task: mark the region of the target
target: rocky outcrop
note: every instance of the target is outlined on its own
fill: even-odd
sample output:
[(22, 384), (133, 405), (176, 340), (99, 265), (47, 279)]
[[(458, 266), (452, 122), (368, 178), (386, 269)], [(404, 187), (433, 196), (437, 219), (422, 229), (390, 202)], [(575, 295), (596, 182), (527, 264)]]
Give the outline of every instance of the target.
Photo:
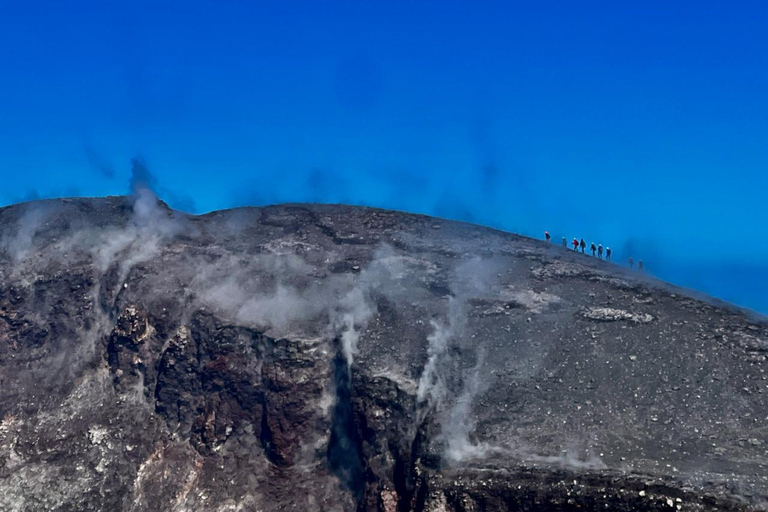
[(767, 332), (765, 320), (723, 304), (696, 299), (664, 283), (547, 244), (475, 226), (386, 211), (340, 206), (288, 205), (184, 217), (143, 196), (21, 205), (0, 209), (0, 511), (248, 511), (293, 510), (407, 512), (533, 510), (760, 510), (768, 503), (768, 439), (761, 425), (768, 413)]
[(596, 308), (590, 308), (584, 311), (583, 314), (584, 318), (597, 321), (608, 322), (624, 320), (639, 323), (650, 323), (654, 320), (653, 316), (647, 313), (632, 313), (628, 311), (613, 308), (601, 307)]

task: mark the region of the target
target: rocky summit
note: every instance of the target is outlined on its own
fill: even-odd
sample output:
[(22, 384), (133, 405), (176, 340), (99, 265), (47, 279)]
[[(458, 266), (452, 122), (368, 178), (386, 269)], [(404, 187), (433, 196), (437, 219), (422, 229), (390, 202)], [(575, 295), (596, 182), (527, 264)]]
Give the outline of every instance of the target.
[(287, 205), (229, 210), (195, 217), (172, 211), (146, 189), (131, 198), (69, 199), (20, 204), (0, 210), (0, 511), (376, 511), (380, 512), (765, 510), (768, 503), (768, 325), (763, 318), (562, 247), (482, 227), (391, 211), (335, 205)]

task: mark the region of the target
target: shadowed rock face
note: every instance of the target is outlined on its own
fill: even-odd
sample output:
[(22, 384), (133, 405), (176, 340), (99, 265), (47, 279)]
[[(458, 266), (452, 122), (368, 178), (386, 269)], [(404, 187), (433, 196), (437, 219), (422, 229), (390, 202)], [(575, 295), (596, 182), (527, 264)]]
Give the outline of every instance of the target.
[(394, 212), (343, 206), (292, 205), (235, 210), (194, 217), (171, 212), (149, 193), (133, 198), (59, 200), (0, 209), (0, 510), (17, 511), (246, 511), (293, 510), (346, 511), (659, 510), (764, 510), (768, 491), (767, 381), (768, 329), (764, 320), (597, 260), (540, 242), (480, 227)]

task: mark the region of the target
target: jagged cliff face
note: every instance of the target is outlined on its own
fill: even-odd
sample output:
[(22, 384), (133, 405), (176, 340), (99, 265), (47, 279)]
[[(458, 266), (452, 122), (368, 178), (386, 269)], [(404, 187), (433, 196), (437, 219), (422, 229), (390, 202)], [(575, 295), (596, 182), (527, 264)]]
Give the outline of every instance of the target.
[(473, 226), (393, 212), (340, 206), (280, 206), (189, 217), (169, 211), (147, 191), (132, 199), (63, 200), (0, 209), (0, 510), (252, 511), (287, 510), (351, 511), (610, 510), (738, 510), (763, 508), (768, 489), (765, 374), (768, 332), (765, 322), (555, 246)]

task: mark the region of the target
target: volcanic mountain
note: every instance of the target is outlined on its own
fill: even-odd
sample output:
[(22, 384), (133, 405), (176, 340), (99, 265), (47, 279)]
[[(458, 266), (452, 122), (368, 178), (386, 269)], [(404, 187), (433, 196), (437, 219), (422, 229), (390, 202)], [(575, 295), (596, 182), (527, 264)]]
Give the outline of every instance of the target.
[(768, 504), (768, 381), (768, 325), (764, 319), (614, 265), (543, 242), (473, 225), (377, 209), (331, 205), (287, 205), (220, 211), (197, 217), (174, 212), (145, 190), (132, 197), (52, 200), (0, 209), (0, 511), (315, 511), (446, 512), (528, 510), (759, 510)]

